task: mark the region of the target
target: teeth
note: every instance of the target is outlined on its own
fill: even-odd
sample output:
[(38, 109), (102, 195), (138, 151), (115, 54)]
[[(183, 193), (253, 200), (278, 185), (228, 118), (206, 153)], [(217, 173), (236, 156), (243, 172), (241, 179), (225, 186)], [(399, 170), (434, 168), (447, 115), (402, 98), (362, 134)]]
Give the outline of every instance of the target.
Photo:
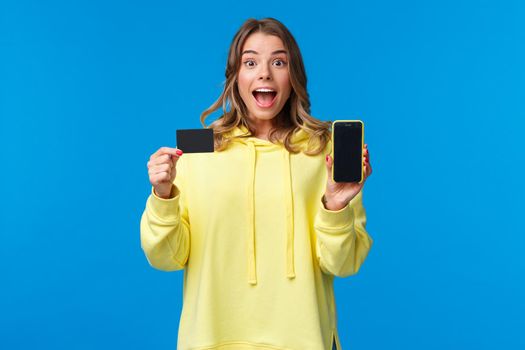
[(261, 92), (274, 92), (274, 90), (261, 88), (262, 89), (257, 89), (254, 91)]

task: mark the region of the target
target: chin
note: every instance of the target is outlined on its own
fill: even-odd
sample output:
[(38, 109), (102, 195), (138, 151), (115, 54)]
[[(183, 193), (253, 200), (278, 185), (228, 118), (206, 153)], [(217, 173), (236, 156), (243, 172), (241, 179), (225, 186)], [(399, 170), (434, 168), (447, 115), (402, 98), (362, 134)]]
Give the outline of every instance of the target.
[(275, 118), (278, 114), (279, 113), (263, 112), (256, 112), (251, 114), (258, 120), (271, 120)]
[(260, 120), (271, 120), (277, 117), (281, 111), (283, 109), (265, 110), (260, 110), (259, 108), (255, 108), (254, 110), (249, 111), (250, 113), (255, 119)]

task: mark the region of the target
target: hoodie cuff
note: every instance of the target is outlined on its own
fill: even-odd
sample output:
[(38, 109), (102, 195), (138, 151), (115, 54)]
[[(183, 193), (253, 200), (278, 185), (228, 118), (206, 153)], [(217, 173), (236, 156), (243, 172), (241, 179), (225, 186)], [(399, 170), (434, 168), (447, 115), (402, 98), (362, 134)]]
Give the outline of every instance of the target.
[(154, 187), (152, 187), (151, 194), (148, 201), (148, 205), (152, 212), (156, 216), (164, 221), (177, 221), (179, 214), (179, 206), (180, 192), (178, 188), (174, 185), (170, 194), (170, 198), (166, 199), (157, 196), (154, 191)]
[(333, 229), (343, 229), (347, 227), (352, 224), (353, 218), (353, 211), (349, 203), (341, 209), (336, 211), (332, 211), (325, 208), (321, 200), (320, 203), (320, 208), (317, 215), (316, 225), (322, 227)]

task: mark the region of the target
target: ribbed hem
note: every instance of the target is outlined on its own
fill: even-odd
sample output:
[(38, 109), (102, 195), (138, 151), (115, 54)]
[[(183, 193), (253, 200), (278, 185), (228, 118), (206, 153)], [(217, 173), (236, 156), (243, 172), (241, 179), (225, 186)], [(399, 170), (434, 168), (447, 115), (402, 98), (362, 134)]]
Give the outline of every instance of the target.
[(291, 350), (293, 349), (287, 348), (274, 346), (266, 344), (258, 344), (246, 342), (229, 342), (225, 343), (222, 343), (210, 346), (189, 348), (192, 350)]
[(324, 206), (320, 200), (320, 208), (315, 221), (316, 226), (329, 228), (331, 230), (337, 229), (338, 230), (343, 229), (348, 226), (352, 224), (353, 215), (353, 211), (349, 204), (339, 210), (335, 211), (327, 210)]
[(180, 192), (176, 186), (174, 185), (169, 199), (164, 199), (157, 196), (154, 191), (154, 187), (152, 187), (151, 194), (147, 201), (147, 205), (151, 210), (154, 215), (163, 221), (170, 222), (175, 222), (178, 220), (179, 212), (179, 206)]

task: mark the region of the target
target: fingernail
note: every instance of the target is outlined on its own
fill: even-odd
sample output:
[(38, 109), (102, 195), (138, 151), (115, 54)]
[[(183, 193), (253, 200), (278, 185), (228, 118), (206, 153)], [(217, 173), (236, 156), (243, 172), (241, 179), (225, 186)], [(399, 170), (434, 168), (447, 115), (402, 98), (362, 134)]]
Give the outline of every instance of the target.
[(326, 162), (327, 161), (329, 160), (329, 156), (328, 154), (325, 158)]
[(179, 156), (183, 154), (184, 153), (180, 150), (177, 150), (176, 152), (178, 156), (179, 154)]

